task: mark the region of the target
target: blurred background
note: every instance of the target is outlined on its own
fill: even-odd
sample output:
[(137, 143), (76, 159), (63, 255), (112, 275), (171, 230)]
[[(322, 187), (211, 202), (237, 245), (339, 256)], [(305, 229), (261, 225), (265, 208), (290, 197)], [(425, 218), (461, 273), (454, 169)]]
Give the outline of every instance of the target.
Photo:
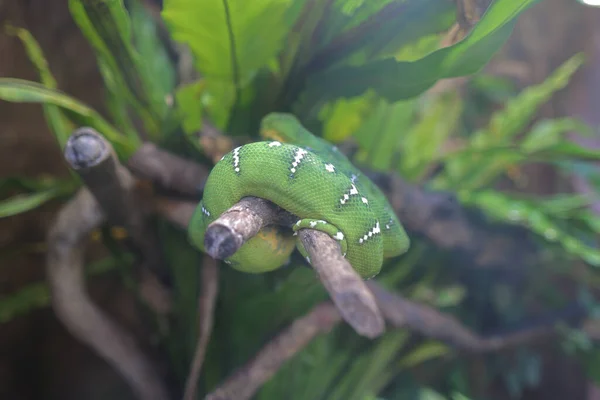
[[(418, 105), (412, 130), (445, 137), (444, 148), (461, 147), (478, 129), (493, 137), (489, 116), (503, 109), (528, 88), (541, 84), (579, 52), (586, 57), (582, 65), (558, 73), (557, 85), (548, 84), (544, 98), (514, 136), (532, 130), (567, 131), (566, 137), (588, 149), (600, 148), (600, 9), (575, 0), (544, 0), (521, 15), (508, 41), (477, 76), (444, 81), (450, 88), (439, 87), (440, 97), (431, 92)], [(0, 399), (133, 399), (121, 377), (91, 350), (72, 337), (59, 322), (49, 305), (44, 266), (47, 230), (65, 198), (60, 196), (28, 211), (0, 218)], [(531, 264), (478, 266), (478, 261), (446, 257), (443, 251), (425, 256), (427, 245), (416, 242), (411, 266), (404, 266), (407, 275), (397, 287), (416, 301), (426, 302), (452, 314), (483, 335), (519, 325), (527, 326), (529, 318), (553, 318), (555, 311), (575, 300), (595, 308), (598, 284), (592, 267), (594, 252), (557, 250), (534, 235), (531, 240), (551, 249)], [(600, 358), (592, 325), (586, 332), (567, 329), (559, 341), (527, 344), (501, 354), (444, 358), (446, 350), (423, 339), (411, 339), (402, 352), (413, 357), (379, 395), (386, 399), (419, 398), (416, 390), (406, 395), (398, 387), (433, 387), (440, 393), (462, 392), (467, 398), (553, 400), (565, 399), (600, 400)], [(66, 0), (0, 0), (0, 27), (8, 23), (28, 30), (36, 39), (61, 90), (106, 115), (110, 115), (105, 98), (105, 87), (93, 49), (73, 20)], [(595, 194), (600, 183), (596, 161), (516, 162), (499, 158), (499, 178), (483, 177), (471, 187), (488, 188), (522, 196), (524, 211), (556, 207), (556, 225), (582, 234), (590, 247), (596, 242), (600, 226), (581, 227), (600, 211), (598, 199), (576, 203), (575, 194)], [(8, 183), (9, 179), (35, 180), (36, 184), (69, 178), (69, 171), (39, 105), (1, 101), (0, 106), (0, 178), (5, 185), (1, 193), (4, 199), (23, 191)], [(87, 282), (92, 299), (142, 342), (152, 341), (152, 329), (139, 311), (137, 296), (123, 282), (122, 272), (112, 269), (96, 275)], [(434, 174), (440, 163), (434, 160), (437, 148), (415, 161), (404, 157), (399, 169), (407, 179), (417, 183), (439, 179), (433, 188), (455, 192), (465, 205), (475, 205), (491, 215), (499, 199), (469, 198), (469, 184), (453, 186)], [(2, 33), (0, 37), (0, 76), (39, 81), (38, 74), (18, 37)], [(212, 360), (219, 360), (228, 343), (213, 347), (206, 364), (206, 388), (221, 380), (232, 368), (217, 366), (211, 376)], [(110, 254), (97, 235), (91, 242), (86, 258), (91, 263)], [(374, 146), (366, 136), (355, 135), (359, 148), (357, 160), (367, 161)], [(396, 155), (383, 155), (369, 166), (381, 170), (393, 165)], [(349, 339), (353, 334), (347, 329), (336, 343), (347, 341), (355, 351), (368, 352), (368, 348)], [(256, 340), (234, 358), (241, 362), (256, 351)], [(158, 19), (161, 3), (145, 1), (150, 16)], [(415, 143), (402, 144), (421, 150), (431, 139), (413, 137)], [(586, 135), (570, 118), (585, 122), (589, 128)], [(475, 159), (460, 159), (454, 167), (460, 169)], [(263, 393), (261, 399), (289, 398)], [(562, 193), (573, 194), (568, 199), (552, 197)], [(556, 203), (538, 201), (551, 197)], [(194, 295), (186, 300), (195, 306)], [(433, 297), (442, 292), (444, 299)]]

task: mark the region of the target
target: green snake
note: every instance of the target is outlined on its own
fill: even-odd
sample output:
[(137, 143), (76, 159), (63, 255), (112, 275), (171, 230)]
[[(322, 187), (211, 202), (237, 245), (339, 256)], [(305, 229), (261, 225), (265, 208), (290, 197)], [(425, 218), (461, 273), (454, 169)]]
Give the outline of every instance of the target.
[(363, 279), (372, 278), (380, 272), (384, 259), (404, 254), (409, 248), (409, 238), (384, 195), (370, 179), (362, 174), (336, 147), (309, 132), (294, 115), (283, 113), (270, 113), (261, 120), (260, 135), (267, 140), (239, 146), (227, 154), (215, 165), (206, 181), (203, 197), (195, 211), (188, 228), (189, 242), (204, 252), (204, 238), (207, 226), (244, 197), (253, 196), (268, 200), (298, 217), (298, 221), (290, 228), (266, 226), (225, 261), (237, 270), (250, 273), (261, 273), (274, 270), (286, 264), (295, 247), (310, 262), (309, 256), (295, 233), (300, 229), (307, 228), (323, 231), (339, 242), (342, 254)]

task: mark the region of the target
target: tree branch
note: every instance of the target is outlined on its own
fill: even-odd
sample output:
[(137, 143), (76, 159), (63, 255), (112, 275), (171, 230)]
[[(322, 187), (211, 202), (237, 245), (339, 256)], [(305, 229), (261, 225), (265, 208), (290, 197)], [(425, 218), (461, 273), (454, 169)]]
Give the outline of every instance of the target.
[(165, 400), (169, 398), (160, 376), (153, 368), (153, 364), (138, 346), (132, 336), (117, 325), (91, 301), (85, 287), (83, 272), (83, 260), (85, 240), (91, 231), (102, 224), (105, 219), (104, 214), (88, 189), (82, 189), (60, 211), (49, 232), (48, 238), (47, 273), (52, 295), (52, 305), (57, 316), (74, 336), (91, 347), (123, 376), (138, 398), (146, 400)]
[(108, 220), (114, 223), (124, 223), (148, 262), (158, 269), (160, 260), (157, 243), (151, 239), (153, 230), (148, 229), (142, 211), (133, 195), (135, 182), (127, 170), (119, 164), (111, 146), (102, 136), (87, 127), (75, 131), (65, 146), (65, 157), (73, 169), (77, 171), (86, 185), (59, 213), (48, 235), (47, 273), (51, 288), (53, 308), (58, 317), (75, 337), (89, 345), (110, 364), (121, 373), (138, 397), (145, 400), (165, 400), (169, 398), (161, 377), (154, 369), (153, 364), (139, 347), (132, 336), (117, 325), (91, 301), (85, 287), (83, 275), (83, 257), (85, 240), (90, 231)]
[[(150, 270), (161, 275), (164, 264), (156, 230), (150, 225), (146, 217), (149, 210), (149, 202), (144, 200), (150, 196), (140, 196), (135, 191), (136, 181), (129, 171), (123, 166), (119, 162), (110, 143), (94, 130), (90, 128), (85, 127), (75, 130), (65, 145), (64, 155), (71, 168), (76, 171), (95, 198), (111, 223), (125, 227), (133, 242), (133, 246), (141, 253)], [(177, 168), (179, 159), (171, 155), (172, 160), (169, 164), (173, 168)], [(158, 153), (154, 152), (149, 155), (151, 160), (155, 158)], [(150, 166), (149, 161), (144, 164)]]
[[(311, 257), (311, 263), (317, 272), (319, 277), (335, 304), (339, 307), (344, 318), (359, 334), (372, 338), (382, 334), (384, 330), (384, 324), (371, 293), (367, 289), (364, 282), (341, 255), (339, 246), (328, 248), (319, 243), (319, 232), (311, 230), (300, 230), (299, 235)], [(223, 259), (232, 255), (248, 240), (255, 235), (263, 228), (269, 225), (291, 226), (299, 218), (278, 207), (269, 201), (254, 197), (245, 197), (220, 216), (208, 226), (205, 236), (205, 249), (212, 257)], [(332, 262), (320, 262), (325, 258)]]
[(201, 280), (201, 292), (199, 296), (198, 312), (199, 314), (199, 334), (195, 353), (187, 380), (183, 400), (193, 400), (197, 398), (196, 393), (198, 380), (213, 327), (215, 305), (218, 292), (218, 279), (219, 273), (216, 261), (207, 256), (203, 258)]
[(299, 318), (261, 349), (251, 361), (233, 374), (215, 390), (204, 398), (207, 400), (249, 400), (263, 384), (276, 374), (281, 366), (303, 348), (315, 337), (319, 334), (329, 332), (341, 319), (337, 310), (331, 303), (327, 302), (317, 306), (305, 316)]

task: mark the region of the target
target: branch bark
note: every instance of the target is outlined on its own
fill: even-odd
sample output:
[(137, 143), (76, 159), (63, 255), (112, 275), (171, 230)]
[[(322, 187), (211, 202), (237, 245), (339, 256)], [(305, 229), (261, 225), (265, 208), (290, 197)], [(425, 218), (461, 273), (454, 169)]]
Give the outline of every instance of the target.
[(160, 375), (155, 370), (152, 362), (139, 347), (132, 336), (115, 323), (91, 301), (85, 287), (83, 272), (83, 258), (85, 241), (90, 231), (108, 220), (118, 224), (124, 223), (145, 255), (147, 264), (161, 262), (156, 253), (157, 243), (152, 241), (152, 235), (145, 223), (141, 209), (137, 206), (133, 194), (135, 182), (127, 170), (119, 164), (111, 146), (104, 138), (92, 130), (85, 128), (76, 130), (65, 146), (65, 157), (73, 169), (77, 171), (87, 187), (80, 190), (74, 198), (63, 207), (49, 232), (48, 239), (47, 272), (52, 294), (52, 305), (57, 316), (74, 336), (90, 346), (122, 375), (138, 398), (146, 400), (165, 400), (170, 397)]
[[(311, 257), (311, 264), (317, 272), (321, 281), (344, 318), (358, 333), (367, 337), (373, 338), (382, 334), (384, 330), (384, 323), (372, 295), (366, 287), (364, 282), (340, 253), (339, 245), (327, 247), (318, 241), (321, 237), (318, 231), (310, 230), (300, 230), (299, 235)], [(255, 235), (263, 228), (269, 225), (278, 225), (290, 227), (299, 218), (278, 207), (269, 201), (254, 197), (246, 197), (221, 215), (208, 226), (205, 236), (205, 248), (208, 254), (217, 259), (223, 259), (232, 255), (248, 240)]]
[(216, 389), (205, 397), (205, 400), (249, 400), (263, 384), (276, 374), (281, 366), (309, 343), (316, 336), (330, 331), (341, 319), (337, 310), (331, 303), (327, 302), (317, 306), (306, 315), (296, 320), (258, 352), (256, 356), (246, 365), (239, 369)]
[(214, 317), (214, 311), (218, 290), (218, 281), (219, 273), (216, 261), (207, 256), (203, 260), (202, 266), (201, 283), (201, 292), (199, 296), (198, 312), (199, 314), (199, 334), (195, 353), (187, 380), (183, 400), (192, 400), (196, 399), (197, 383), (200, 373), (213, 327)]
[(83, 272), (84, 245), (90, 231), (101, 225), (105, 220), (104, 214), (91, 193), (86, 189), (81, 189), (61, 210), (48, 235), (47, 273), (52, 295), (52, 305), (57, 316), (69, 331), (78, 339), (92, 348), (122, 375), (138, 398), (146, 400), (165, 400), (169, 398), (161, 376), (154, 370), (152, 362), (138, 346), (132, 336), (116, 324), (92, 302), (85, 288)]

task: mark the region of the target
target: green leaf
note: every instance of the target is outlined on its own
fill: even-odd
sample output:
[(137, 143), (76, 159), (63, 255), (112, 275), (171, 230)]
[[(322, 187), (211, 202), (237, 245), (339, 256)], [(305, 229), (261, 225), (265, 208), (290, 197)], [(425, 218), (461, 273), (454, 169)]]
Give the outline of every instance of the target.
[[(18, 37), (22, 42), (25, 47), (26, 52), (30, 60), (34, 65), (39, 73), (42, 84), (50, 89), (57, 89), (57, 83), (49, 68), (42, 51), (37, 42), (29, 32), (25, 29), (8, 26), (7, 33)], [(48, 104), (44, 104), (43, 107), (45, 118), (61, 149), (63, 149), (66, 142), (70, 134), (74, 128), (73, 124), (65, 116), (58, 107)]]
[[(118, 94), (124, 104), (131, 105), (142, 119), (148, 134), (152, 137), (157, 137), (160, 133), (160, 117), (164, 112), (164, 97), (158, 98), (154, 90), (156, 78), (152, 75), (152, 71), (146, 68), (144, 63), (133, 46), (131, 26), (128, 14), (123, 4), (123, 0), (69, 0), (69, 7), (72, 17), (95, 50), (104, 80), (110, 92)], [(127, 131), (128, 136), (133, 136), (135, 132)]]
[(429, 341), (420, 345), (402, 358), (397, 364), (402, 368), (409, 368), (423, 363), (429, 360), (437, 358), (447, 354), (450, 350), (448, 346), (442, 343), (435, 341)]
[[(511, 165), (523, 161), (529, 161), (526, 156), (542, 151), (555, 155), (557, 141), (553, 143), (547, 142), (559, 135), (562, 130), (573, 129), (584, 132), (586, 129), (584, 125), (571, 119), (556, 120), (536, 125), (532, 131), (533, 137), (526, 136), (521, 147), (517, 146), (514, 151), (501, 152), (497, 154), (477, 153), (479, 151), (495, 147), (509, 146), (513, 143), (515, 136), (521, 132), (533, 118), (540, 106), (549, 100), (555, 92), (565, 87), (573, 74), (581, 65), (583, 61), (583, 56), (578, 54), (569, 59), (540, 84), (529, 87), (507, 102), (502, 110), (498, 111), (493, 114), (487, 127), (481, 129), (473, 134), (467, 147), (471, 155), (467, 157), (461, 156), (448, 159), (444, 173), (437, 177), (434, 184), (437, 189), (448, 189), (449, 182), (460, 182), (461, 189), (476, 189), (491, 183), (495, 179)], [(572, 148), (574, 146), (565, 146), (564, 148)]]
[(415, 109), (415, 105), (413, 101), (403, 101), (390, 104), (383, 100), (379, 100), (378, 105), (354, 135), (359, 145), (359, 149), (354, 160), (376, 170), (385, 171), (389, 170), (398, 151), (401, 135), (410, 125), (413, 119)]
[(136, 149), (136, 147), (139, 143), (124, 137), (95, 111), (82, 103), (57, 90), (51, 90), (37, 83), (24, 80), (8, 78), (0, 78), (0, 99), (7, 101), (22, 103), (34, 103), (51, 104), (59, 107), (66, 112), (72, 120), (82, 125), (92, 127), (105, 136), (113, 145), (117, 154), (123, 158), (129, 157)]
[(463, 104), (457, 92), (451, 92), (436, 98), (422, 109), (419, 121), (415, 124), (402, 135), (402, 157), (400, 158), (399, 171), (402, 176), (413, 181), (423, 178), (427, 171), (440, 156), (443, 152), (443, 147), (446, 141), (455, 130), (462, 114)]
[[(311, 58), (304, 72), (306, 77), (328, 69), (344, 60), (349, 60), (350, 65), (361, 65), (385, 56), (393, 56), (401, 48), (416, 41), (422, 37), (439, 33), (450, 27), (454, 21), (455, 9), (453, 3), (443, 0), (406, 0), (402, 1), (378, 0), (362, 3), (357, 9), (349, 13), (347, 12), (355, 7), (348, 7), (347, 2), (341, 5), (341, 15), (332, 14), (324, 23), (328, 28), (324, 36), (332, 38)], [(334, 9), (340, 7), (336, 1)]]
[(183, 132), (188, 136), (197, 132), (201, 129), (202, 123), (202, 104), (201, 99), (204, 89), (204, 81), (200, 80), (198, 81), (183, 85), (178, 88), (175, 95), (176, 103), (176, 110), (182, 125)]
[[(198, 70), (207, 82), (207, 97), (216, 103), (215, 108), (229, 109), (242, 100), (240, 91), (248, 85), (259, 69), (265, 67), (270, 63), (285, 44), (285, 39), (293, 24), (288, 12), (293, 4), (293, 0), (165, 0), (162, 15), (171, 33), (173, 39), (189, 46)], [(214, 120), (215, 124), (223, 128), (224, 122)]]
[(174, 89), (177, 81), (177, 71), (166, 49), (165, 44), (161, 39), (158, 27), (155, 20), (140, 0), (128, 0), (127, 3), (130, 15), (133, 43), (140, 59), (145, 61), (140, 66), (140, 71), (144, 77), (145, 84), (148, 90), (148, 94), (154, 105), (154, 108), (163, 120), (169, 109), (168, 101), (164, 101)]
[(323, 123), (323, 138), (327, 140), (335, 143), (344, 141), (360, 127), (369, 113), (378, 102), (377, 102), (373, 92), (368, 92), (363, 95), (352, 99), (346, 99), (342, 98), (332, 103), (326, 105), (319, 111), (319, 118)]
[(565, 134), (569, 132), (575, 132), (589, 134), (591, 131), (590, 127), (581, 121), (570, 118), (564, 118), (560, 119), (544, 119), (536, 122), (535, 124), (520, 144), (521, 149), (529, 153), (538, 152), (561, 144), (565, 142)]
[(60, 191), (53, 188), (48, 190), (32, 194), (23, 194), (17, 195), (5, 200), (0, 201), (0, 218), (9, 217), (32, 210), (51, 200), (56, 198), (62, 194)]
[(371, 88), (390, 101), (413, 98), (428, 89), (440, 79), (470, 75), (479, 71), (503, 45), (510, 35), (518, 15), (540, 0), (496, 0), (466, 38), (454, 45), (436, 51), (419, 60), (411, 62), (399, 62), (392, 58), (374, 61), (361, 66), (344, 66), (331, 69), (308, 78), (304, 102), (315, 103), (333, 98), (357, 96)]
[[(5, 323), (15, 318), (26, 314), (36, 309), (46, 307), (50, 305), (51, 296), (50, 289), (47, 283), (42, 282), (28, 285), (16, 292), (5, 296), (0, 297), (0, 323)], [(116, 267), (122, 264), (129, 265), (133, 262), (134, 258), (131, 254), (126, 254), (125, 257), (116, 258), (110, 257), (94, 262), (85, 267), (86, 271), (86, 276), (95, 276), (112, 270)], [(3, 259), (3, 264), (10, 265), (9, 261)]]
[(589, 264), (596, 267), (600, 266), (600, 250), (585, 242), (577, 236), (563, 228), (556, 222), (535, 203), (512, 198), (502, 193), (491, 190), (478, 191), (462, 190), (458, 194), (459, 201), (467, 205), (477, 207), (485, 211), (487, 215), (494, 219), (510, 224), (521, 225), (526, 227), (548, 242), (559, 244), (566, 253), (580, 258)]

